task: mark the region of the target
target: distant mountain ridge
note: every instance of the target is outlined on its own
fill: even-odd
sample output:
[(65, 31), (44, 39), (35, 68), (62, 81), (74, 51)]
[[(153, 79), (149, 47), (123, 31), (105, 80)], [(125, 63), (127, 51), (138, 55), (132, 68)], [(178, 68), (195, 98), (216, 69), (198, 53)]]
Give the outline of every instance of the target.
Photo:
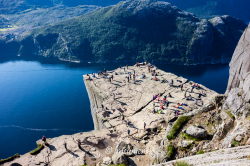
[(19, 12), (27, 9), (34, 8), (45, 8), (52, 7), (58, 5), (63, 5), (67, 6), (72, 7), (80, 5), (89, 5), (106, 6), (115, 4), (119, 2), (121, 0), (0, 0), (0, 13), (3, 14), (11, 14)]
[(193, 13), (201, 17), (210, 17), (216, 15), (230, 15), (234, 17), (239, 18), (243, 20), (248, 23), (249, 21), (250, 23), (250, 9), (249, 11), (250, 1), (248, 0), (165, 0), (177, 6), (182, 9)]
[(141, 1), (137, 0), (122, 2), (114, 6), (102, 8), (88, 14), (58, 24), (53, 26), (36, 30), (20, 41), (4, 42), (0, 45), (0, 49), (4, 51), (4, 56), (13, 56), (18, 55), (23, 58), (28, 57), (42, 57), (51, 58), (63, 61), (80, 62), (102, 62), (146, 61), (158, 63), (197, 64), (229, 63), (234, 49), (246, 25), (241, 21), (228, 16), (216, 17), (210, 20), (200, 19), (191, 14), (181, 10), (173, 6), (166, 2), (149, 0)]

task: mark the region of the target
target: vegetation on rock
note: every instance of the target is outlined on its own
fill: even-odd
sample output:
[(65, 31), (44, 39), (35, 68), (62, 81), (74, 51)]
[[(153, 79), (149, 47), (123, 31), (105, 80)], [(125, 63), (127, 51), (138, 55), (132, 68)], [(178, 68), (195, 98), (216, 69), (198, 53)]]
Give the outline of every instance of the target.
[(188, 140), (197, 141), (201, 141), (201, 139), (200, 138), (196, 138), (187, 134), (187, 133), (182, 132), (181, 135), (182, 138)]
[(0, 159), (0, 165), (1, 165), (8, 162), (12, 161), (17, 158), (21, 156), (18, 154), (16, 154), (12, 156), (5, 159)]
[(203, 154), (206, 153), (202, 150), (199, 151), (195, 153), (198, 155), (199, 154)]
[(234, 147), (240, 146), (240, 142), (235, 140), (234, 139), (231, 143), (231, 146)]
[(167, 136), (168, 139), (170, 140), (176, 138), (177, 135), (182, 128), (191, 118), (190, 116), (179, 116), (177, 120), (174, 122), (173, 126)]
[(171, 144), (169, 144), (166, 148), (166, 155), (167, 159), (170, 159), (168, 160), (172, 159), (175, 154), (175, 147)]
[(224, 110), (231, 119), (235, 119), (235, 117), (230, 110)]
[(37, 144), (37, 148), (31, 151), (30, 154), (32, 155), (36, 155), (41, 152), (41, 151), (44, 147), (44, 145), (42, 144)]
[(178, 161), (173, 165), (176, 166), (191, 166), (191, 165), (184, 161)]

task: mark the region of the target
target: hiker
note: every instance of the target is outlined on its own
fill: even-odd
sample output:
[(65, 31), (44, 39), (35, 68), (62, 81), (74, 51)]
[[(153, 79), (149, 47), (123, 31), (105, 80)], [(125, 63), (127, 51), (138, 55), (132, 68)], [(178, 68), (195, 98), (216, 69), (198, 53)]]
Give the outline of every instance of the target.
[(171, 79), (170, 86), (173, 86), (173, 82), (174, 84), (173, 80), (174, 79)]
[(164, 96), (162, 100), (163, 104), (166, 104), (167, 100), (167, 96)]
[(154, 95), (153, 98), (153, 100), (156, 100), (158, 96), (159, 95)]
[(43, 144), (47, 144), (47, 139), (44, 135), (42, 138), (42, 141), (45, 143)]
[(179, 104), (181, 103), (177, 103), (178, 106), (189, 106), (187, 104), (183, 103)]
[(127, 133), (129, 136), (130, 134), (130, 130), (128, 128)]
[(161, 100), (160, 95), (157, 95), (156, 101), (157, 100), (159, 102)]
[(175, 116), (179, 116), (180, 115), (180, 111), (176, 110), (175, 111)]
[(126, 76), (127, 80), (128, 83), (130, 79), (129, 80), (129, 76)]
[(159, 80), (155, 75), (153, 79), (152, 77), (152, 80), (156, 81), (160, 81)]
[(193, 93), (194, 87), (194, 85), (192, 85), (191, 93)]
[(86, 80), (91, 80), (91, 78), (89, 74), (85, 75), (87, 76)]
[(130, 72), (129, 77), (130, 75), (130, 80), (132, 80), (132, 74)]
[(148, 66), (148, 71), (150, 74), (151, 71), (150, 66)]
[(153, 113), (155, 113), (155, 103), (153, 101)]
[(183, 91), (183, 84), (181, 84), (180, 87), (181, 87), (181, 91)]
[(146, 127), (146, 123), (144, 121), (144, 131)]
[(170, 102), (168, 100), (166, 103), (166, 107), (169, 107)]
[(147, 76), (143, 73), (141, 76), (141, 79), (145, 79), (146, 77)]
[(164, 110), (164, 106), (161, 102), (160, 105), (160, 109)]
[(174, 98), (173, 97), (169, 91), (168, 97), (169, 96), (170, 98)]
[(189, 101), (193, 101), (193, 97), (190, 95), (186, 97), (186, 100)]
[(114, 77), (115, 76), (111, 75), (111, 81), (113, 81)]
[(173, 106), (178, 109), (185, 110), (183, 107), (176, 105), (178, 106)]

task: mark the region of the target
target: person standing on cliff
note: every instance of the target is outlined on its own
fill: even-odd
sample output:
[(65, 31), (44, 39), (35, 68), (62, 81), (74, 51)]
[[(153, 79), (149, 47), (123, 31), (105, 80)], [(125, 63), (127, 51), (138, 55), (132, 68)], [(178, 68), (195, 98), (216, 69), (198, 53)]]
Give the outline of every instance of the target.
[(129, 84), (129, 80), (130, 80), (128, 75), (127, 77), (126, 75), (127, 81)]
[(46, 146), (47, 144), (48, 146), (47, 139), (44, 135), (42, 138), (42, 140)]

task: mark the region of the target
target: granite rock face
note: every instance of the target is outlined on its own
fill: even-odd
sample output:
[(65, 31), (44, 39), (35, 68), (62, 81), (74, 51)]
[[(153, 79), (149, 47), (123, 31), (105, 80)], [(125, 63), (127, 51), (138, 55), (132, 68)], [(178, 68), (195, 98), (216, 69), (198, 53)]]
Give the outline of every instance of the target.
[(244, 115), (244, 116), (248, 116), (250, 112), (250, 27), (248, 27), (245, 31), (240, 40), (230, 63), (230, 74), (227, 91), (226, 93), (228, 96), (227, 101), (226, 99), (225, 107), (231, 109), (235, 115), (245, 114)]

